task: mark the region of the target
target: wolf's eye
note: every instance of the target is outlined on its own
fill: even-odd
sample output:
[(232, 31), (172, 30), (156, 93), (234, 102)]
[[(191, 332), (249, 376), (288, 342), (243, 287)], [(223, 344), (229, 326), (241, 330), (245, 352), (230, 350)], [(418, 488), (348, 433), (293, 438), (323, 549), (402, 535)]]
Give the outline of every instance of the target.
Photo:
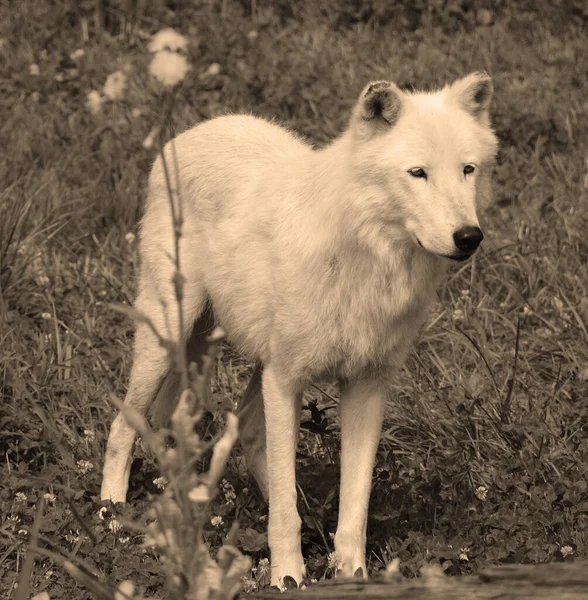
[(413, 168), (408, 171), (408, 173), (412, 176), (416, 178), (422, 178), (427, 179), (427, 174), (425, 170), (423, 168), (417, 167), (418, 168)]
[(464, 175), (466, 176), (474, 172), (475, 170), (475, 166), (470, 164), (466, 164), (463, 170)]

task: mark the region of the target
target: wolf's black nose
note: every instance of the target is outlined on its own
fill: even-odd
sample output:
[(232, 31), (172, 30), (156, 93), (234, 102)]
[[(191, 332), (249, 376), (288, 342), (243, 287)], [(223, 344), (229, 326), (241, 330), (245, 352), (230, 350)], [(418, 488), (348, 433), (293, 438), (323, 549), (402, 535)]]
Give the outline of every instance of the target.
[(483, 239), (483, 234), (480, 228), (475, 226), (467, 226), (455, 232), (453, 236), (455, 245), (459, 251), (471, 254), (476, 250)]

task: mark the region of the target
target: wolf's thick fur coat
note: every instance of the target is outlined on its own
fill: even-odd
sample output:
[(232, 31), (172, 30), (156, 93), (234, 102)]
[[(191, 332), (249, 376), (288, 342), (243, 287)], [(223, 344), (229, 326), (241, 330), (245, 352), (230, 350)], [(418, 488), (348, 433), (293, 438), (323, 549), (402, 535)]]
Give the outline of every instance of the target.
[[(469, 258), (481, 240), (477, 211), (490, 197), (490, 175), (497, 144), (487, 115), (493, 87), (486, 73), (474, 73), (434, 93), (406, 93), (389, 82), (375, 82), (365, 87), (352, 113), (347, 131), (318, 152), (282, 127), (248, 115), (224, 116), (205, 122), (179, 135), (175, 140), (183, 200), (184, 222), (180, 247), (181, 271), (186, 278), (184, 314), (190, 328), (210, 301), (216, 319), (237, 349), (260, 365), (254, 376), (254, 385), (240, 412), (242, 445), (249, 465), (270, 503), (269, 536), (273, 583), (278, 585), (287, 574), (300, 582), (306, 572), (300, 548), (300, 519), (296, 510), (295, 458), (301, 394), (308, 383), (326, 377), (341, 380), (341, 486), (339, 522), (334, 542), (340, 568), (348, 575), (365, 568), (366, 521), (372, 471), (390, 379), (405, 359), (434, 299), (448, 260)], [(148, 315), (162, 334), (177, 340), (178, 326), (172, 281), (174, 244), (169, 201), (160, 158), (151, 172), (148, 197), (140, 234), (141, 267), (136, 308)], [(170, 371), (169, 359), (147, 326), (137, 324), (134, 361), (126, 403), (145, 414), (156, 397), (173, 396)], [(134, 433), (120, 414), (113, 424), (107, 448), (102, 498), (125, 501)], [(169, 144), (165, 155), (173, 165)]]

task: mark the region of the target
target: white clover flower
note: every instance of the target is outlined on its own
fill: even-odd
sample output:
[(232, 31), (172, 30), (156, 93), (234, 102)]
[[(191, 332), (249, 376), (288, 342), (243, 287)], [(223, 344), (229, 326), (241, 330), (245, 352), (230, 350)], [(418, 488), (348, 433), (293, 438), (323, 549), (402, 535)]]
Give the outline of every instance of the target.
[(95, 431), (92, 430), (84, 429), (83, 434), (87, 442), (93, 442), (95, 439)]
[(74, 531), (76, 532), (70, 530), (70, 532), (65, 535), (65, 537), (66, 541), (73, 545), (74, 544), (79, 540), (80, 536), (79, 530)]
[(563, 557), (573, 554), (574, 551), (572, 547), (568, 545), (565, 545), (560, 548), (561, 553)]
[(186, 38), (171, 28), (165, 28), (156, 33), (153, 37), (148, 47), (150, 52), (155, 53), (162, 51), (180, 52), (187, 50), (187, 42)]
[(259, 560), (258, 565), (256, 571), (260, 576), (267, 575), (269, 574), (270, 570), (270, 563), (268, 558), (263, 558)]
[(86, 105), (88, 109), (91, 113), (95, 115), (99, 113), (101, 109), (103, 101), (103, 98), (99, 92), (95, 90), (91, 90), (87, 95)]
[(81, 459), (77, 461), (77, 463), (78, 469), (81, 474), (85, 474), (92, 470), (94, 466), (92, 462), (91, 462), (87, 460)]
[(328, 556), (328, 560), (327, 564), (328, 568), (335, 570), (337, 569), (339, 560), (338, 556), (336, 552), (330, 552)]
[(27, 496), (25, 493), (21, 492), (17, 492), (15, 495), (15, 500), (20, 503), (28, 501), (27, 500)]
[(173, 87), (184, 79), (190, 68), (186, 58), (179, 54), (167, 50), (163, 50), (156, 53), (150, 65), (150, 72), (153, 77), (166, 87)]
[(108, 528), (111, 532), (115, 533), (122, 529), (122, 526), (119, 521), (115, 518), (113, 518), (108, 524)]
[(164, 490), (168, 482), (166, 478), (162, 476), (153, 480), (153, 484), (160, 490)]
[(488, 488), (484, 486), (478, 486), (475, 491), (475, 495), (479, 500), (484, 501), (487, 499), (488, 492)]
[(107, 79), (103, 88), (103, 92), (106, 97), (111, 100), (117, 100), (122, 98), (126, 85), (126, 74), (122, 71), (118, 70), (110, 74)]
[(221, 487), (224, 493), (226, 502), (229, 503), (233, 502), (236, 498), (236, 494), (233, 485), (224, 478), (221, 483)]
[(223, 524), (223, 520), (221, 516), (215, 516), (211, 518), (211, 523), (214, 527), (218, 527)]
[(53, 504), (56, 500), (56, 495), (48, 492), (43, 495), (44, 500), (49, 504)]

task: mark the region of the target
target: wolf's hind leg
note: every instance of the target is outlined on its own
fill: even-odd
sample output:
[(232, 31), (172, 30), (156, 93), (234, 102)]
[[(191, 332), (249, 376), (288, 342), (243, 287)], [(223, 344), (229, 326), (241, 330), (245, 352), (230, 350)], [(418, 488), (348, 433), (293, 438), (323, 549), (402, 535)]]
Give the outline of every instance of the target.
[[(124, 403), (145, 416), (157, 395), (171, 366), (171, 361), (166, 349), (159, 344), (158, 338), (147, 324), (139, 322), (136, 327), (133, 362), (128, 391)], [(119, 413), (112, 424), (106, 450), (101, 493), (101, 499), (116, 502), (125, 502), (128, 488), (133, 445), (137, 433), (127, 422), (122, 413)], [(166, 309), (154, 293), (155, 287), (151, 282), (143, 281), (135, 306), (138, 311), (149, 317), (159, 335), (166, 338), (178, 339), (178, 312), (176, 302), (170, 299)], [(184, 319), (190, 328), (204, 307), (204, 294), (201, 286), (192, 283), (185, 286), (184, 305)]]
[(237, 413), (239, 420), (239, 436), (247, 467), (255, 479), (266, 501), (269, 497), (269, 488), (267, 468), (266, 445), (266, 430), (262, 388), (262, 373), (263, 367), (261, 363), (257, 363), (239, 406)]

